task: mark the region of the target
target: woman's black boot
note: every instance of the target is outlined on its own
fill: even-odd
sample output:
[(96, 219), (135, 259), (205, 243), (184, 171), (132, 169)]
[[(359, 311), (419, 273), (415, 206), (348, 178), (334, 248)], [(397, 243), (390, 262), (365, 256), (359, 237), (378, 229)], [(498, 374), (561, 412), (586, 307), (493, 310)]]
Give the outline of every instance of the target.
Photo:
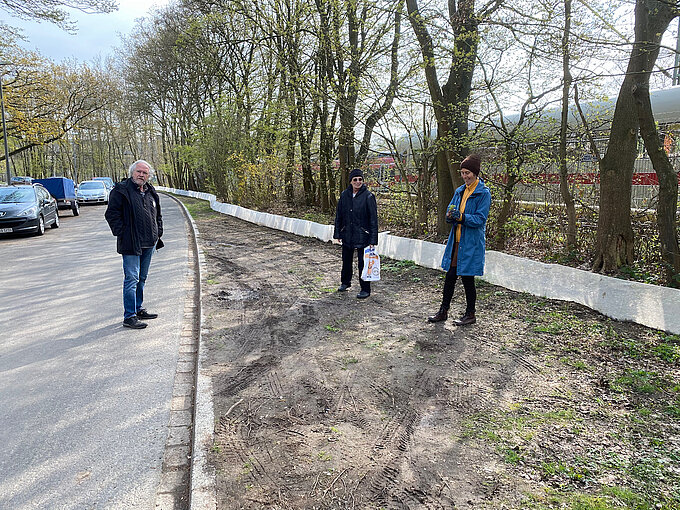
[(432, 316), (428, 317), (428, 321), (432, 323), (440, 322), (442, 321), (446, 321), (448, 316), (448, 309), (447, 309), (442, 306), (436, 314)]
[(475, 312), (472, 312), (466, 311), (464, 315), (459, 319), (454, 321), (455, 326), (463, 326), (473, 324), (476, 322)]

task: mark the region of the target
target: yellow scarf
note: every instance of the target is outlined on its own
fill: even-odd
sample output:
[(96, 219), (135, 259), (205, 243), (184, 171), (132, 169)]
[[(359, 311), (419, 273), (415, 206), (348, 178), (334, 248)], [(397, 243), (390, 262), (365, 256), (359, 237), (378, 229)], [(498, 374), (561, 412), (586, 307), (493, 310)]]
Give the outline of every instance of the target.
[[(461, 215), (464, 213), (466, 202), (468, 198), (475, 190), (479, 182), (479, 177), (474, 182), (469, 185), (465, 187), (459, 208)], [(461, 223), (458, 223), (456, 228), (455, 237), (455, 242), (460, 242), (462, 227)]]

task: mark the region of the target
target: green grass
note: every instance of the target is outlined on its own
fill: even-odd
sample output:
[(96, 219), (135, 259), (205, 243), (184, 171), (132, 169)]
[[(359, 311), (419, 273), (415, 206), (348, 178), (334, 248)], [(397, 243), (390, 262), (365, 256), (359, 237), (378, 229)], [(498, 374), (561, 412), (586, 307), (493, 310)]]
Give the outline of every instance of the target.
[[(574, 490), (547, 488), (541, 493), (535, 493), (529, 494), (522, 508), (537, 510), (559, 509), (564, 510), (678, 510), (680, 503), (677, 498), (662, 496), (657, 497), (649, 495), (629, 487), (613, 486), (604, 486), (599, 489), (594, 490), (592, 494), (586, 494), (578, 490)], [(565, 465), (554, 464), (546, 467), (547, 472), (556, 474), (561, 472), (570, 473), (570, 468)]]
[(360, 361), (355, 357), (345, 357), (342, 359), (342, 363), (345, 369), (348, 365), (352, 364), (356, 364)]
[(196, 219), (214, 216), (221, 214), (211, 209), (210, 204), (208, 201), (201, 200), (188, 198), (187, 197), (177, 196), (183, 203), (189, 212), (192, 217)]
[(663, 378), (654, 372), (648, 372), (644, 370), (629, 370), (613, 380), (612, 388), (616, 391), (621, 392), (630, 391), (634, 393), (650, 394), (654, 394), (662, 391), (668, 387), (668, 382)]
[(328, 462), (328, 461), (332, 460), (332, 455), (324, 451), (320, 451), (317, 455), (318, 459), (324, 462)]
[(573, 331), (585, 331), (585, 322), (574, 315), (564, 311), (555, 310), (543, 314), (539, 319), (533, 318), (538, 324), (534, 327), (533, 331), (547, 333), (554, 335), (559, 335)]
[(588, 371), (592, 371), (591, 367), (588, 366), (585, 362), (581, 360), (575, 359), (565, 356), (564, 356), (559, 359), (562, 363), (578, 370)]
[(496, 443), (496, 449), (503, 454), (506, 461), (513, 461), (516, 455), (508, 453), (510, 449), (518, 454), (526, 444), (532, 440), (539, 431), (546, 427), (557, 428), (564, 428), (576, 435), (580, 433), (582, 428), (582, 420), (572, 409), (560, 409), (545, 411), (534, 411), (526, 409), (521, 403), (510, 404), (509, 410), (499, 410), (494, 413), (478, 414), (472, 416), (463, 422), (463, 437), (483, 439), (488, 442)]
[(670, 335), (660, 334), (659, 344), (652, 348), (653, 355), (665, 362), (672, 364), (680, 364), (680, 338), (676, 335)]
[(334, 216), (321, 213), (322, 212), (308, 212), (303, 215), (302, 218), (304, 220), (310, 221), (324, 225), (334, 224)]
[(408, 260), (394, 260), (385, 258), (381, 260), (381, 271), (386, 272), (390, 272), (400, 274), (417, 267), (414, 261)]

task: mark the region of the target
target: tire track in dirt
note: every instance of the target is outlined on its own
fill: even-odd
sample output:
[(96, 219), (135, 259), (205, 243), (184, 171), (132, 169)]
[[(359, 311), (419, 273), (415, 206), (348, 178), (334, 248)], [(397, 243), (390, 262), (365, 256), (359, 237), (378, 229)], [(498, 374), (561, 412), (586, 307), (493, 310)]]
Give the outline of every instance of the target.
[(533, 362), (528, 355), (518, 350), (505, 350), (505, 352), (514, 364), (505, 367), (509, 370), (514, 370), (519, 367), (524, 369), (528, 371), (533, 374), (537, 374), (541, 372), (541, 367)]
[[(377, 384), (371, 384), (372, 389), (382, 396), (387, 395), (396, 411), (392, 414), (382, 428), (373, 445), (374, 460), (377, 465), (366, 477), (370, 495), (369, 502), (388, 509), (395, 508), (411, 508), (411, 505), (426, 505), (425, 508), (437, 508), (427, 495), (433, 480), (424, 481), (424, 487), (405, 484), (405, 477), (399, 468), (405, 461), (408, 466), (410, 462), (409, 452), (414, 435), (422, 416), (422, 409), (429, 406), (438, 389), (433, 378), (433, 371), (426, 369), (415, 373), (411, 392), (395, 391), (391, 393)], [(384, 409), (390, 410), (389, 399)], [(417, 483), (417, 480), (409, 480)]]
[[(223, 427), (216, 436), (221, 450), (232, 450), (232, 459), (241, 469), (235, 475), (239, 484), (256, 486), (252, 495), (253, 501), (294, 501), (307, 491), (307, 480), (296, 475), (294, 462), (285, 469), (287, 475), (282, 479), (281, 464), (271, 464), (274, 454), (281, 458), (280, 447), (288, 455), (294, 456), (297, 451), (304, 452), (307, 448), (306, 429), (298, 426), (305, 415), (305, 409), (298, 407), (294, 390), (298, 382), (287, 380), (281, 367), (289, 357), (294, 356), (309, 337), (318, 338), (319, 303), (304, 296), (308, 286), (297, 273), (265, 263), (279, 271), (280, 278), (276, 281), (242, 270), (235, 263), (228, 266), (233, 272), (227, 276), (228, 280), (217, 292), (217, 301), (227, 314), (238, 317), (238, 324), (222, 334), (227, 338), (232, 359), (242, 362), (231, 366), (231, 373), (216, 377), (220, 395), (234, 399), (241, 397), (258, 408), (232, 419), (248, 432), (246, 436), (236, 437)], [(320, 382), (309, 378), (306, 391), (319, 393), (318, 405), (325, 414), (330, 414), (330, 407), (341, 405), (334, 402), (334, 394)], [(269, 245), (282, 247), (295, 245), (287, 241)], [(251, 505), (244, 503), (243, 508), (262, 508), (259, 504)], [(266, 266), (263, 273), (271, 274)], [(273, 446), (279, 454), (271, 452)]]
[(215, 392), (218, 395), (233, 395), (237, 394), (242, 390), (250, 386), (255, 382), (266, 376), (279, 364), (279, 360), (273, 355), (266, 354), (245, 365), (236, 365), (237, 372), (233, 375), (224, 376), (218, 381), (220, 390)]
[[(238, 420), (228, 420), (221, 418), (215, 432), (215, 441), (225, 459), (229, 461), (238, 473), (239, 481), (258, 485), (275, 483), (274, 479), (270, 476), (262, 460), (263, 452), (255, 450), (250, 443), (246, 425)], [(265, 449), (266, 456), (271, 463), (271, 453)], [(262, 446), (261, 442), (255, 446)]]

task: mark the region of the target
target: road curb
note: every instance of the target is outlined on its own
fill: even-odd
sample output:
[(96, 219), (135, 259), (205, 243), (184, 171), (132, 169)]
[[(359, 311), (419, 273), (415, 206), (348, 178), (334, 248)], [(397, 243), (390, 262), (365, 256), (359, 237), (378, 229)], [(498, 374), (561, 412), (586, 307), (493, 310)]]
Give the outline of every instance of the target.
[[(191, 357), (191, 363), (180, 361), (180, 365), (190, 366), (191, 378), (184, 368), (178, 368), (176, 379), (184, 377), (184, 385), (173, 393), (180, 393), (189, 385), (193, 398), (191, 402), (191, 437), (187, 439), (188, 452), (186, 469), (188, 473), (182, 479), (183, 490), (176, 486), (174, 501), (157, 498), (156, 508), (160, 510), (175, 509), (186, 509), (186, 498), (182, 504), (177, 496), (180, 492), (188, 496), (188, 509), (193, 510), (216, 510), (215, 472), (208, 462), (207, 455), (213, 442), (214, 418), (212, 395), (212, 385), (210, 377), (204, 374), (205, 370), (203, 366), (205, 354), (202, 344), (202, 330), (203, 320), (201, 298), (202, 281), (205, 274), (205, 259), (198, 243), (200, 234), (193, 219), (183, 203), (177, 197), (165, 194), (178, 203), (190, 227), (188, 233), (190, 277), (191, 285), (187, 285), (194, 294), (185, 308), (185, 318), (180, 349), (180, 356)], [(177, 397), (173, 397), (173, 414), (175, 401)], [(164, 471), (169, 463), (164, 461)], [(166, 458), (169, 450), (166, 446)]]
[(197, 257), (199, 277), (197, 283), (198, 343), (195, 389), (194, 420), (192, 443), (190, 494), (190, 510), (213, 510), (217, 509), (216, 495), (215, 472), (207, 458), (207, 453), (212, 446), (214, 429), (214, 417), (211, 379), (205, 372), (204, 364), (206, 356), (202, 341), (203, 318), (201, 296), (202, 283), (205, 273), (205, 257), (199, 246), (198, 241), (200, 234), (194, 221), (182, 202), (182, 206), (192, 226), (194, 249)]

